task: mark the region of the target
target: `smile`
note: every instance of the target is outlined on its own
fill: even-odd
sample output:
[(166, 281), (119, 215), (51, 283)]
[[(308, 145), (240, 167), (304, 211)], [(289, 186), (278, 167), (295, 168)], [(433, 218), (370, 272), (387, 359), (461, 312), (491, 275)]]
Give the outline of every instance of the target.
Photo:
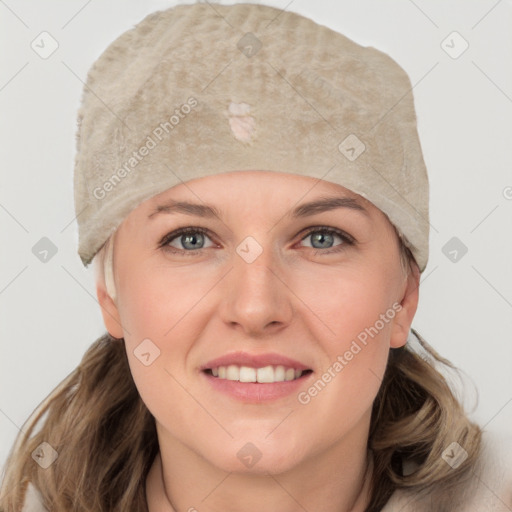
[(257, 368), (253, 367), (236, 365), (232, 364), (227, 366), (220, 366), (205, 370), (205, 372), (219, 379), (249, 383), (270, 383), (290, 381), (298, 379), (304, 374), (311, 373), (311, 370), (304, 370), (287, 367), (280, 365), (269, 365)]
[(199, 370), (206, 384), (216, 393), (220, 393), (238, 401), (255, 404), (269, 403), (281, 399), (292, 400), (302, 386), (306, 386), (306, 380), (313, 379), (313, 369), (306, 363), (276, 352), (268, 353), (257, 353), (239, 350), (239, 351), (230, 352), (209, 361), (200, 366)]

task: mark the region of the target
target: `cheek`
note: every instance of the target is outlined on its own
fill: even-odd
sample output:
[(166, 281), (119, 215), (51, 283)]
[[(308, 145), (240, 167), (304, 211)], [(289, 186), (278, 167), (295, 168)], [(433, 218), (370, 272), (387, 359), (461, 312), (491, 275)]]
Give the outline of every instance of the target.
[[(348, 269), (335, 273), (331, 271), (324, 274), (318, 273), (315, 277), (314, 282), (304, 280), (294, 283), (297, 294), (309, 308), (311, 317), (310, 325), (319, 325), (316, 338), (329, 341), (327, 353), (348, 349), (351, 340), (359, 339), (363, 344), (366, 339), (383, 339), (389, 332), (395, 312), (392, 307), (394, 302), (393, 287), (385, 271), (377, 272), (373, 269), (364, 268), (360, 269)], [(313, 315), (318, 319), (313, 322)]]
[(385, 272), (377, 273), (365, 270), (339, 273), (335, 278), (323, 279), (324, 287), (308, 287), (311, 292), (307, 295), (306, 286), (301, 291), (304, 301), (311, 305), (315, 315), (310, 314), (311, 321), (305, 320), (310, 327), (316, 324), (314, 336), (321, 344), (325, 357), (323, 367), (312, 386), (304, 389), (298, 402), (317, 411), (316, 417), (324, 413), (326, 421), (334, 431), (340, 428), (340, 423), (328, 423), (328, 416), (339, 414), (347, 428), (369, 408), (379, 388), (386, 366), (389, 353), (389, 342), (392, 324), (396, 315), (388, 277)]
[(126, 336), (134, 341), (142, 336), (161, 340), (171, 337), (182, 319), (191, 311), (194, 305), (205, 292), (202, 288), (201, 283), (191, 278), (190, 273), (181, 273), (178, 268), (172, 277), (157, 268), (153, 269), (146, 269), (139, 266), (136, 270), (133, 268), (125, 274), (120, 291), (119, 311), (123, 324), (128, 332)]
[(156, 416), (169, 408), (169, 404), (175, 402), (182, 391), (179, 384), (185, 381), (187, 356), (203, 329), (200, 300), (206, 295), (211, 285), (204, 280), (191, 279), (190, 272), (181, 272), (177, 268), (171, 275), (169, 270), (154, 268), (149, 270), (133, 266), (123, 276), (122, 285), (119, 289), (119, 300), (118, 309), (125, 332), (125, 345), (133, 379), (143, 400), (152, 414)]
[(323, 439), (335, 441), (355, 427), (363, 418), (367, 418), (380, 387), (387, 363), (389, 352), (389, 325), (379, 319), (380, 307), (373, 307), (366, 302), (361, 309), (352, 304), (343, 310), (343, 318), (333, 319), (335, 327), (340, 334), (335, 342), (323, 342), (323, 348), (327, 357), (325, 363), (315, 379), (302, 389), (296, 399), (303, 409), (302, 427)]

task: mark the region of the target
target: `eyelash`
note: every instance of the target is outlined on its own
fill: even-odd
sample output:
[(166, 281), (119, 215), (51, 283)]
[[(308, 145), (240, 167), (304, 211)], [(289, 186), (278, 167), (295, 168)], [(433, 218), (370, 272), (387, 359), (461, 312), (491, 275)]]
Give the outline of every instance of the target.
[[(181, 228), (165, 235), (159, 242), (158, 248), (162, 249), (173, 254), (185, 254), (188, 256), (192, 256), (196, 255), (203, 249), (193, 250), (183, 250), (168, 246), (169, 243), (180, 236), (186, 234), (193, 234), (200, 233), (212, 238), (213, 238), (207, 229), (199, 227), (188, 227), (184, 228)], [(299, 240), (302, 241), (313, 233), (319, 232), (338, 235), (343, 241), (343, 243), (330, 249), (317, 249), (313, 248), (317, 253), (328, 254), (340, 252), (344, 250), (349, 246), (356, 246), (356, 241), (354, 238), (343, 231), (338, 229), (325, 226), (316, 226), (309, 228), (305, 235)]]

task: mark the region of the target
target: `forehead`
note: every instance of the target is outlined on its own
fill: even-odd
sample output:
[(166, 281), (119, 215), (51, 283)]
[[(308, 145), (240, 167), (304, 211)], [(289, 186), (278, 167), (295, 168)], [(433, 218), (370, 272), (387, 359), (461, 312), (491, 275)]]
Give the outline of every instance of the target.
[[(228, 205), (241, 196), (258, 200), (262, 200), (267, 207), (306, 202), (320, 196), (339, 197), (351, 198), (363, 205), (369, 210), (376, 209), (373, 204), (360, 195), (347, 188), (335, 183), (320, 179), (286, 172), (254, 170), (250, 171), (237, 171), (223, 172), (215, 175), (189, 180), (168, 189), (154, 196), (145, 203), (150, 208), (168, 199), (185, 199), (199, 202), (207, 200), (220, 206), (224, 203)], [(284, 199), (280, 203), (274, 204), (269, 200), (273, 198)], [(235, 190), (238, 195), (234, 195)]]
[(182, 213), (207, 218), (217, 218), (221, 220), (234, 213), (242, 218), (249, 216), (287, 218), (291, 220), (312, 215), (326, 211), (358, 212), (360, 218), (387, 220), (386, 216), (367, 199), (347, 188), (325, 180), (285, 172), (265, 171), (234, 171), (216, 174), (183, 182), (160, 193), (143, 202), (129, 214), (124, 224), (147, 222), (161, 213)]

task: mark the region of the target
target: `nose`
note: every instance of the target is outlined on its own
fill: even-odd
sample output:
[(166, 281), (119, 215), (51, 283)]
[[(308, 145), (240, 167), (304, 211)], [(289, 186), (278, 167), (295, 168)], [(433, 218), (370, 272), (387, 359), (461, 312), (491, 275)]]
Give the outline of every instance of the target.
[(254, 337), (261, 337), (269, 334), (273, 334), (289, 325), (293, 316), (292, 293), (284, 279), (282, 265), (277, 264), (277, 259), (273, 254), (271, 249), (264, 248), (263, 252), (253, 261), (249, 262), (237, 254), (232, 258), (233, 266), (224, 280), (223, 298), (221, 302), (220, 313), (223, 321), (227, 324), (242, 331), (247, 335)]

